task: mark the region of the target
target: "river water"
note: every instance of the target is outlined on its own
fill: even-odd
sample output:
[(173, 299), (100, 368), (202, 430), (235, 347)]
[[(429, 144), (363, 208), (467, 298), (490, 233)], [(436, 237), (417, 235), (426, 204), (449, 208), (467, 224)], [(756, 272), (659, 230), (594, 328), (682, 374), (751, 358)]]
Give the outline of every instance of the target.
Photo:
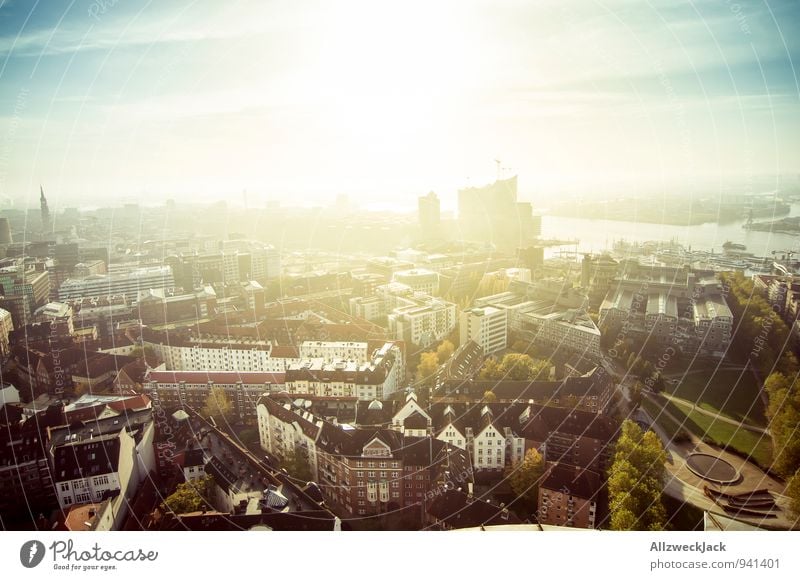
[[(614, 242), (620, 240), (631, 242), (660, 241), (675, 241), (689, 249), (722, 252), (722, 245), (728, 241), (745, 245), (748, 252), (758, 256), (771, 256), (771, 251), (784, 251), (789, 250), (800, 252), (800, 236), (762, 231), (747, 230), (742, 227), (746, 220), (739, 220), (723, 224), (711, 223), (683, 226), (624, 221), (598, 220), (544, 215), (542, 219), (542, 239), (578, 239), (577, 252), (597, 252), (607, 249), (611, 249)], [(800, 204), (793, 204), (789, 214), (779, 217), (800, 216)], [(553, 255), (557, 250), (552, 247), (546, 254)], [(576, 246), (570, 246), (563, 249), (574, 250)]]

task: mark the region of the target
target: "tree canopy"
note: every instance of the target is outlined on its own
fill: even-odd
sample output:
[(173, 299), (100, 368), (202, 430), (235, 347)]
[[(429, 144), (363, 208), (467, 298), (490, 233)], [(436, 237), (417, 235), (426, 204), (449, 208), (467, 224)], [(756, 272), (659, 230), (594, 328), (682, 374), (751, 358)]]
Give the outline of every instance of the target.
[(438, 347), (436, 352), (438, 359), (438, 363), (442, 364), (448, 360), (451, 357), (455, 350), (453, 343), (448, 340), (444, 340)]
[(800, 467), (800, 431), (798, 427), (800, 423), (800, 389), (796, 380), (792, 380), (780, 372), (774, 372), (766, 379), (764, 386), (769, 402), (766, 413), (773, 442), (774, 453), (773, 468), (784, 477), (788, 477), (795, 473)]
[(622, 432), (616, 444), (613, 461), (608, 473), (609, 506), (611, 514), (611, 529), (616, 530), (662, 530), (666, 522), (666, 511), (661, 500), (665, 470), (666, 454), (657, 435), (651, 431), (643, 432), (637, 424), (629, 420), (625, 420), (622, 425)]
[(439, 358), (436, 352), (423, 352), (420, 356), (420, 361), (417, 367), (417, 381), (425, 385), (429, 385), (436, 373), (439, 367)]
[(161, 507), (172, 511), (177, 514), (189, 513), (199, 511), (211, 509), (210, 499), (214, 483), (212, 476), (207, 475), (202, 478), (193, 481), (189, 481), (179, 484), (174, 492), (166, 498)]
[(549, 360), (535, 360), (528, 355), (520, 353), (508, 353), (499, 361), (494, 357), (488, 359), (481, 369), (479, 376), (481, 380), (547, 380), (552, 366)]
[(216, 420), (227, 419), (230, 415), (233, 409), (232, 404), (224, 388), (217, 386), (212, 386), (201, 413), (204, 417), (209, 418), (213, 417)]
[(512, 489), (528, 511), (534, 511), (538, 503), (538, 496), (539, 484), (544, 473), (545, 469), (545, 463), (543, 457), (536, 449), (532, 448), (527, 451), (522, 462), (519, 462), (510, 466), (508, 476)]

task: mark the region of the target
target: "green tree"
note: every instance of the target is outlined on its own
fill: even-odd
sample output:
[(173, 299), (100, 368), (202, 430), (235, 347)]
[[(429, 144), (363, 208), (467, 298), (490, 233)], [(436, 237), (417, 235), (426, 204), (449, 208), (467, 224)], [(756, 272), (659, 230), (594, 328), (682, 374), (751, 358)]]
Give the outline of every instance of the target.
[(549, 376), (552, 365), (549, 360), (535, 360), (527, 354), (515, 353), (509, 353), (498, 363), (495, 358), (488, 359), (482, 368), (479, 377), (483, 380), (515, 380), (519, 381), (532, 380), (546, 380)]
[(665, 471), (666, 454), (656, 434), (648, 430), (645, 434), (634, 421), (625, 420), (622, 425), (621, 435), (616, 443), (613, 461), (608, 473), (609, 506), (611, 514), (611, 528), (615, 530), (662, 530), (666, 522), (666, 511), (661, 500)]
[(795, 524), (795, 529), (800, 523), (800, 468), (788, 481), (784, 494), (790, 498), (790, 510), (796, 519)]
[(545, 463), (541, 454), (534, 448), (527, 451), (522, 462), (517, 463), (510, 466), (507, 474), (512, 489), (516, 495), (521, 501), (527, 511), (531, 512), (535, 510), (538, 503), (538, 495), (539, 485), (544, 474), (545, 468)]
[(444, 340), (438, 347), (436, 352), (438, 359), (438, 363), (442, 364), (451, 357), (455, 350), (453, 343), (448, 340)]
[(231, 402), (224, 388), (217, 386), (212, 386), (203, 408), (201, 411), (201, 415), (207, 418), (214, 418), (215, 421), (222, 420), (226, 420), (231, 414), (233, 407)]
[(417, 381), (424, 385), (429, 385), (439, 368), (439, 362), (438, 355), (434, 352), (423, 352), (420, 357), (420, 361), (417, 367)]
[(299, 484), (304, 484), (315, 479), (310, 463), (305, 452), (301, 450), (293, 450), (281, 463), (291, 477), (295, 479)]
[(773, 468), (784, 477), (788, 477), (795, 473), (800, 466), (800, 432), (797, 427), (800, 422), (800, 389), (795, 381), (791, 380), (780, 372), (774, 372), (765, 380), (764, 387), (769, 401), (766, 412), (773, 442), (774, 455)]
[(168, 510), (177, 514), (181, 514), (211, 509), (212, 507), (210, 499), (214, 484), (214, 480), (211, 476), (207, 475), (202, 478), (197, 479), (193, 481), (189, 481), (179, 484), (174, 492), (163, 501), (162, 505), (162, 509)]
[(483, 402), (488, 403), (492, 403), (496, 402), (497, 398), (495, 394), (495, 393), (490, 390), (486, 390), (488, 391), (485, 391), (482, 398)]

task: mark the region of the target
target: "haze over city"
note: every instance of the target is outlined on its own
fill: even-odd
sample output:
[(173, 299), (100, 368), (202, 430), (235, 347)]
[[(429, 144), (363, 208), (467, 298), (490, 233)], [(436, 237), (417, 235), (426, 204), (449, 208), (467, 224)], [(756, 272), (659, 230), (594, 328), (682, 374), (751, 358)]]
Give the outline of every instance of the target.
[(418, 196), (434, 189), (445, 207), (454, 208), (457, 187), (486, 184), (496, 177), (495, 158), (520, 178), (520, 198), (539, 202), (564, 191), (599, 197), (621, 192), (698, 195), (721, 190), (752, 194), (797, 181), (800, 125), (797, 72), (792, 64), (800, 53), (800, 42), (785, 24), (800, 20), (797, 2), (658, 1), (560, 2), (405, 2), (392, 6), (371, 2), (82, 2), (0, 2), (0, 196), (5, 207), (37, 207), (40, 182), (45, 185), (53, 209), (113, 200), (142, 202), (228, 200), (260, 207), (269, 199), (291, 204), (329, 203), (340, 193), (357, 203), (410, 209)]

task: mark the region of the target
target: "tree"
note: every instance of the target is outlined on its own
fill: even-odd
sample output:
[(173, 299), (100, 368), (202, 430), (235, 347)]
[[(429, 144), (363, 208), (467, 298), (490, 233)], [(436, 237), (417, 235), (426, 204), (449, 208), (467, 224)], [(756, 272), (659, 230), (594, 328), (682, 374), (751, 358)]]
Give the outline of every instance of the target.
[(207, 418), (214, 418), (215, 420), (224, 420), (229, 417), (233, 409), (232, 404), (224, 388), (217, 386), (212, 386), (201, 413), (201, 415)]
[(552, 366), (549, 360), (535, 360), (527, 354), (515, 353), (509, 353), (498, 363), (495, 358), (490, 358), (484, 363), (479, 376), (481, 380), (515, 380), (519, 381), (534, 380), (547, 380)]
[(797, 520), (794, 527), (797, 527), (798, 522), (800, 522), (800, 468), (788, 481), (784, 494), (790, 498), (790, 510)]
[(419, 382), (425, 385), (429, 385), (439, 368), (439, 359), (437, 353), (433, 352), (423, 352), (420, 357), (420, 362), (417, 367), (417, 378)]
[(622, 425), (621, 435), (616, 443), (613, 461), (608, 473), (609, 506), (611, 514), (611, 528), (615, 530), (648, 530), (653, 531), (663, 529), (666, 522), (666, 511), (661, 500), (665, 471), (666, 454), (657, 435), (651, 431), (644, 433), (634, 421), (625, 420)]
[(186, 482), (179, 484), (174, 492), (164, 500), (161, 508), (179, 514), (187, 513), (211, 509), (210, 499), (214, 484), (214, 480), (211, 476), (207, 475), (202, 478)]
[(496, 402), (497, 398), (495, 394), (495, 393), (490, 390), (488, 390), (484, 392), (482, 400), (486, 403), (492, 403)]
[(545, 463), (541, 454), (534, 448), (527, 451), (522, 462), (510, 466), (508, 476), (512, 488), (514, 492), (528, 511), (533, 512), (538, 504), (538, 496), (539, 484), (544, 474), (545, 468)]
[(295, 450), (288, 454), (286, 458), (282, 461), (282, 465), (289, 475), (299, 483), (304, 484), (314, 480), (314, 475), (312, 471), (310, 463), (307, 458), (306, 454), (302, 451)]
[(438, 347), (436, 352), (438, 359), (438, 363), (442, 364), (451, 357), (455, 350), (453, 343), (448, 340), (444, 340)]
[(774, 455), (773, 468), (784, 477), (788, 477), (795, 473), (800, 467), (800, 431), (796, 428), (800, 421), (800, 389), (795, 381), (791, 380), (780, 372), (773, 372), (765, 381), (764, 388), (768, 396), (768, 404), (766, 413), (773, 442)]

